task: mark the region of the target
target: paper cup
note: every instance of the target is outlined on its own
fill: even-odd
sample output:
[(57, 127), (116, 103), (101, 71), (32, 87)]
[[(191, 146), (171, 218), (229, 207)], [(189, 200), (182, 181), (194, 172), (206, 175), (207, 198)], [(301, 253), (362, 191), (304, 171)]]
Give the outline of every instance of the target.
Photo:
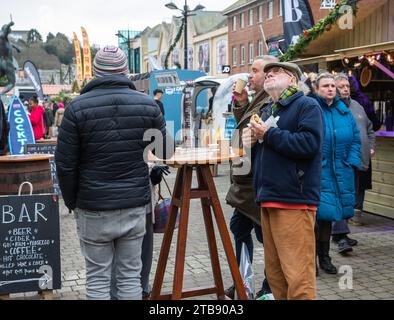
[(237, 79), (236, 83), (235, 81), (235, 86), (234, 91), (237, 93), (242, 94), (243, 91), (247, 84), (247, 81), (246, 81), (242, 79)]

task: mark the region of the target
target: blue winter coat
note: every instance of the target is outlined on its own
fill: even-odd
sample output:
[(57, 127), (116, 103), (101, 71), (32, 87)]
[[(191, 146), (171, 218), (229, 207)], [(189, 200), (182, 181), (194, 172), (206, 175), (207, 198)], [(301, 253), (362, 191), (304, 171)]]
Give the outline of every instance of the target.
[(355, 195), (355, 179), (354, 172), (361, 164), (361, 146), (359, 130), (351, 112), (339, 98), (336, 98), (330, 107), (322, 97), (316, 97), (316, 98), (323, 110), (325, 122), (325, 133), (322, 156), (322, 175), (320, 204), (318, 208), (317, 215), (317, 220), (334, 221), (338, 221), (350, 218), (354, 215)]

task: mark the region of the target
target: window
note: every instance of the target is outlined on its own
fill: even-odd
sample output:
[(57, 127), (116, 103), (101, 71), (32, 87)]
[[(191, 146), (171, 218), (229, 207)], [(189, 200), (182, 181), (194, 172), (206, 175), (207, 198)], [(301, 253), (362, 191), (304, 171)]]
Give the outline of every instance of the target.
[(268, 20), (272, 19), (273, 17), (273, 1), (269, 1), (268, 4)]
[(251, 41), (249, 44), (249, 64), (252, 64), (253, 63), (254, 55), (254, 49), (253, 44)]
[(235, 47), (233, 47), (233, 66), (236, 66), (237, 64), (237, 48)]
[(282, 0), (279, 0), (279, 16), (282, 16), (283, 14)]
[(258, 55), (261, 56), (264, 54), (263, 49), (263, 44), (262, 40), (259, 40), (258, 43)]
[(245, 49), (244, 45), (242, 45), (240, 46), (241, 54), (241, 65), (244, 65), (245, 63)]
[(252, 8), (249, 12), (249, 26), (252, 26), (254, 22), (254, 12)]
[(238, 17), (234, 16), (232, 18), (232, 31), (236, 31), (237, 18)]
[(243, 13), (241, 13), (240, 18), (240, 26), (241, 28), (245, 28), (245, 14)]
[(324, 9), (330, 9), (334, 8), (336, 4), (336, 0), (322, 0), (321, 3), (321, 7), (319, 8)]
[(261, 4), (258, 8), (258, 21), (259, 23), (263, 22), (263, 7)]

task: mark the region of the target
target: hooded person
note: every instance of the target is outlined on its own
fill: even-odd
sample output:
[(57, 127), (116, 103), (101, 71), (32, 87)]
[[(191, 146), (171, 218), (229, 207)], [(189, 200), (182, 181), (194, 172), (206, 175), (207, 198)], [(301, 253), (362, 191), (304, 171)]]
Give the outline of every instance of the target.
[(143, 139), (147, 129), (161, 133), (163, 152), (155, 155), (165, 158), (166, 142), (165, 121), (155, 101), (147, 95), (137, 91), (128, 77), (129, 73), (127, 58), (123, 51), (113, 46), (106, 46), (96, 54), (93, 64), (94, 79), (85, 86), (80, 96), (71, 101), (65, 110), (58, 137), (58, 143), (55, 157), (60, 185), (66, 206), (74, 211), (81, 250), (86, 262), (86, 294), (88, 299), (103, 300), (110, 300), (111, 271), (114, 271), (117, 298), (121, 300), (137, 300), (142, 298), (141, 279), (141, 248), (145, 232), (146, 208), (151, 202), (149, 174), (148, 166), (144, 159), (144, 151), (155, 139)]

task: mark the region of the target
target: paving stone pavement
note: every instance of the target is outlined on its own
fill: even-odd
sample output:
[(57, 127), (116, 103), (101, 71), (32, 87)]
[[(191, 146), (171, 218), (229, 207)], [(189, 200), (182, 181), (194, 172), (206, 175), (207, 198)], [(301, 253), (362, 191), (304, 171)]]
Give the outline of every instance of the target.
[[(394, 220), (373, 215), (368, 214), (364, 216), (365, 225), (360, 227), (350, 227), (352, 232), (351, 237), (359, 241), (353, 252), (344, 257), (335, 252), (336, 244), (331, 245), (331, 257), (340, 272), (338, 275), (328, 275), (321, 271), (317, 278), (318, 294), (318, 299), (325, 300), (338, 300), (355, 299), (359, 300), (394, 299)], [(55, 299), (70, 300), (85, 299), (85, 291), (86, 276), (84, 266), (84, 260), (80, 253), (79, 244), (77, 237), (74, 218), (62, 204), (60, 216), (61, 230), (61, 249), (62, 289), (54, 292)], [(184, 288), (212, 285), (214, 284), (203, 220), (199, 201), (192, 200), (190, 212), (184, 281)], [(233, 210), (224, 201), (229, 185), (229, 167), (225, 165), (219, 165), (219, 176), (214, 178), (226, 220), (229, 223)], [(253, 233), (255, 245), (254, 262), (255, 283), (257, 292), (263, 279), (264, 265), (264, 254), (262, 246), (256, 239)], [(163, 292), (171, 292), (174, 271), (175, 249), (177, 232), (175, 232), (166, 272), (164, 279)], [(216, 229), (217, 240), (224, 284), (227, 288), (232, 284), (231, 273)], [(154, 242), (154, 258), (151, 276), (152, 283), (163, 236), (155, 233)], [(14, 299), (41, 299), (35, 292), (11, 295)], [(172, 188), (175, 181), (175, 169), (168, 177), (167, 180)], [(215, 299), (216, 295), (210, 295), (193, 299)]]

